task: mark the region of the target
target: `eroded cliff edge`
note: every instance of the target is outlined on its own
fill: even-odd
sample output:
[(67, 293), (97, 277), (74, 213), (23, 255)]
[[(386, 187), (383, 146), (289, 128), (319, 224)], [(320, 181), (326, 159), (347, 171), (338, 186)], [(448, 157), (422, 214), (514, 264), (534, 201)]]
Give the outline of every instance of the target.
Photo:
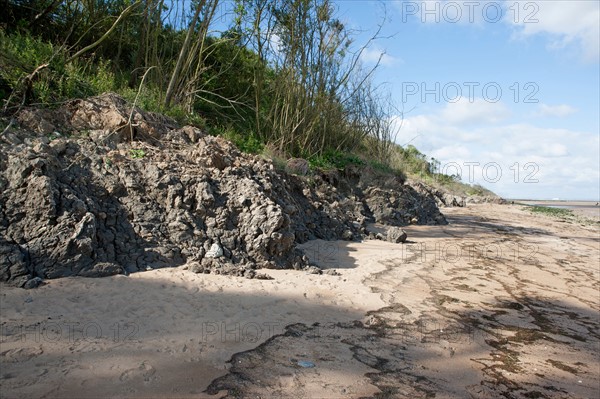
[(111, 93), (83, 100), (74, 100), (56, 109), (25, 108), (16, 115), (17, 127), (4, 132), (0, 139), (0, 280), (20, 287), (36, 277), (43, 279), (76, 275), (95, 277), (191, 263), (191, 270), (253, 277), (260, 268), (304, 268), (309, 261), (295, 246), (313, 238), (353, 240), (368, 236), (367, 223), (377, 222), (395, 226), (410, 224), (446, 224), (446, 220), (438, 208), (440, 194), (421, 184), (409, 185), (397, 177), (380, 173), (370, 168), (351, 165), (340, 171), (324, 171), (303, 176), (276, 169), (270, 160), (242, 153), (227, 140), (207, 135), (193, 126), (180, 127), (168, 118), (136, 109), (119, 97)]

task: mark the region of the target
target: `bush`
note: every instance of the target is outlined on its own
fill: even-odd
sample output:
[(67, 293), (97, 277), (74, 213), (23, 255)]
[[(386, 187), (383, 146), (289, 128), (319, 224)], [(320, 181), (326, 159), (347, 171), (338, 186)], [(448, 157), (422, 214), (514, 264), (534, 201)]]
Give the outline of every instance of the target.
[(256, 154), (262, 153), (264, 148), (264, 143), (252, 132), (245, 134), (240, 133), (231, 127), (221, 128), (223, 127), (217, 127), (210, 130), (209, 133), (213, 135), (219, 135), (232, 142), (242, 151), (247, 153)]
[[(4, 88), (0, 93), (2, 101), (8, 101), (11, 94), (15, 94), (10, 103), (19, 104), (25, 96), (26, 102), (36, 102), (49, 105), (72, 98), (82, 98), (115, 90), (116, 79), (109, 67), (109, 61), (89, 59), (84, 63), (78, 62), (66, 63), (66, 54), (63, 48), (57, 48), (52, 44), (30, 36), (17, 33), (7, 34), (0, 29), (0, 79)], [(44, 63), (49, 65), (45, 68), (40, 70), (32, 81), (31, 87), (26, 87), (24, 79)]]
[(356, 155), (335, 150), (326, 150), (323, 154), (310, 157), (307, 158), (312, 168), (331, 169), (336, 169), (343, 170), (348, 164), (363, 165), (366, 163)]

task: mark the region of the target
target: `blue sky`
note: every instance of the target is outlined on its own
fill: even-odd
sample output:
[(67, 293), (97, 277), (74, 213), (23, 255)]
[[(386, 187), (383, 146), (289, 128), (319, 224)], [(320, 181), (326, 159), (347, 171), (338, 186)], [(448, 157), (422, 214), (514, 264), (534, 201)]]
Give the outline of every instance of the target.
[(393, 37), (379, 39), (363, 55), (363, 61), (367, 66), (385, 53), (376, 76), (377, 82), (385, 82), (398, 106), (405, 111), (397, 139), (400, 144), (410, 143), (439, 160), (447, 171), (453, 173), (460, 167), (463, 181), (479, 183), (507, 198), (566, 199), (587, 199), (597, 201), (600, 196), (599, 47), (600, 1), (384, 1), (338, 0), (339, 17), (347, 26), (362, 32), (358, 39), (365, 40), (385, 17), (385, 25), (381, 35)]
[[(600, 0), (548, 0), (544, 1), (510, 0), (411, 1), (391, 0), (332, 0), (338, 8), (338, 18), (349, 28), (357, 32), (357, 46), (373, 35), (380, 23), (385, 23), (380, 36), (362, 55), (363, 66), (369, 68), (384, 54), (375, 76), (375, 83), (385, 83), (400, 111), (394, 120), (401, 124), (396, 140), (400, 145), (412, 144), (430, 157), (435, 157), (449, 174), (460, 173), (464, 182), (480, 184), (507, 198), (600, 200)], [(226, 26), (230, 19), (231, 1), (224, 0), (221, 25)]]

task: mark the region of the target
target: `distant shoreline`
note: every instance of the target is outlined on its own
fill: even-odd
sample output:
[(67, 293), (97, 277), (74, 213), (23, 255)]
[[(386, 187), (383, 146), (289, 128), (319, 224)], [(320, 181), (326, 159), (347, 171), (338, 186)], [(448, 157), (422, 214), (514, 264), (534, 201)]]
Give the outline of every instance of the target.
[(577, 215), (595, 220), (600, 222), (600, 207), (596, 201), (579, 201), (557, 200), (523, 200), (513, 199), (514, 203), (530, 206), (544, 206), (568, 209)]
[(550, 205), (573, 206), (595, 206), (600, 201), (586, 200), (547, 200), (525, 199), (508, 199), (506, 200), (513, 201), (516, 203), (521, 203), (527, 205)]

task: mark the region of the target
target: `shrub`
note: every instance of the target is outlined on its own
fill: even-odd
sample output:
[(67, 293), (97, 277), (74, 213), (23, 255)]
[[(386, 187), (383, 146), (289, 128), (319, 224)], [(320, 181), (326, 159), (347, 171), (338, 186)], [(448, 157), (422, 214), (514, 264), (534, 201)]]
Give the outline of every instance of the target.
[(366, 163), (362, 159), (355, 155), (350, 153), (346, 153), (336, 150), (327, 150), (321, 155), (317, 155), (307, 158), (312, 168), (335, 169), (343, 170), (348, 164), (363, 165)]
[[(72, 98), (81, 98), (116, 90), (115, 84), (116, 79), (109, 67), (109, 61), (91, 59), (84, 61), (77, 61), (70, 63), (66, 63), (66, 54), (64, 49), (37, 38), (16, 32), (9, 35), (0, 29), (0, 79), (3, 83), (4, 89), (0, 91), (1, 99), (8, 101), (11, 94), (15, 94), (11, 100), (11, 104), (18, 104), (25, 97), (28, 102), (37, 102), (47, 105), (51, 105)], [(24, 79), (44, 63), (49, 65), (45, 68), (40, 70), (32, 81), (31, 87), (27, 88), (24, 84)]]

